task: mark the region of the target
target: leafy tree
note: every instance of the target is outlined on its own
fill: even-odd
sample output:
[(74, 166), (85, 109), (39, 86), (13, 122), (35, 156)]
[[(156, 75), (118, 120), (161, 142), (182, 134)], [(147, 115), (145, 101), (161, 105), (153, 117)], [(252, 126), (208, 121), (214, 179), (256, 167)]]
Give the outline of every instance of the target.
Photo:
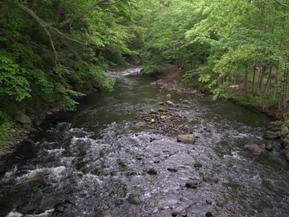
[(135, 10), (135, 0), (89, 0), (85, 1), (79, 0), (2, 0), (0, 4), (0, 85), (0, 98), (1, 102), (0, 109), (1, 115), (7, 117), (1, 119), (0, 126), (5, 126), (8, 120), (13, 121), (16, 113), (23, 112), (33, 117), (39, 115), (38, 108), (63, 104), (68, 109), (72, 109), (77, 103), (75, 99), (88, 91), (99, 89), (111, 90), (114, 84), (113, 80), (106, 75), (105, 71), (110, 66), (122, 64), (126, 64), (126, 60), (138, 54), (132, 48), (131, 44), (135, 37), (134, 32), (130, 32), (130, 26), (134, 25), (132, 18)]

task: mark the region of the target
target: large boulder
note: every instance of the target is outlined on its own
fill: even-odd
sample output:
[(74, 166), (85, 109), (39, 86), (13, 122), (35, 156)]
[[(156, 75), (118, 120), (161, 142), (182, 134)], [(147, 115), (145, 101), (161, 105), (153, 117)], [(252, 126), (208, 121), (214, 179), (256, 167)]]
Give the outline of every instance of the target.
[(32, 122), (30, 118), (30, 116), (29, 118), (26, 114), (22, 113), (19, 113), (15, 118), (16, 121), (21, 124), (26, 125), (30, 125)]
[(281, 127), (281, 131), (280, 135), (283, 137), (285, 137), (289, 134), (289, 130), (287, 126), (283, 126)]
[(271, 140), (275, 139), (279, 139), (280, 137), (280, 131), (266, 131), (263, 137), (266, 139), (271, 139)]
[(263, 151), (263, 149), (260, 145), (256, 144), (248, 144), (244, 146), (244, 149), (250, 153), (251, 154), (255, 156), (259, 156)]
[(185, 134), (183, 135), (178, 135), (177, 140), (179, 142), (181, 142), (187, 144), (194, 144), (196, 139), (195, 140), (195, 136), (192, 134)]

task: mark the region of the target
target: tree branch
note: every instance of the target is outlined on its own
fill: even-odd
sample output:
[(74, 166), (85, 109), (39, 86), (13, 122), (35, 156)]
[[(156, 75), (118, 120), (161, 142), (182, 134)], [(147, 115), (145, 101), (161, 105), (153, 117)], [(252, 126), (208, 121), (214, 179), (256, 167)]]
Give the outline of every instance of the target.
[(51, 31), (59, 35), (67, 40), (83, 45), (86, 45), (87, 43), (80, 41), (69, 36), (62, 32), (58, 29), (52, 26), (52, 24), (46, 22), (37, 15), (34, 11), (27, 7), (21, 4), (17, 4), (20, 8), (21, 9), (29, 15), (43, 28), (47, 35), (49, 39), (51, 47), (53, 51), (55, 58), (55, 63), (59, 62), (58, 61), (58, 57), (57, 52), (51, 33)]

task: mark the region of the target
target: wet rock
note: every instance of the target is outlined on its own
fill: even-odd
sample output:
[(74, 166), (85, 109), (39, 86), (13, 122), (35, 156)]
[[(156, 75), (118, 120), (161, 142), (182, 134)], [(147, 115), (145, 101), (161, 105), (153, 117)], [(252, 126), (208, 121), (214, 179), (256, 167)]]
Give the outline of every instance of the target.
[(126, 173), (126, 177), (127, 175), (128, 177), (137, 175), (138, 174), (134, 171), (129, 171)]
[(248, 144), (244, 146), (244, 149), (250, 153), (251, 154), (255, 156), (256, 156), (260, 155), (263, 151), (261, 146), (257, 144)]
[(97, 216), (94, 217), (112, 217), (112, 215), (108, 212), (101, 212), (95, 215)]
[(185, 187), (188, 188), (193, 189), (197, 189), (199, 186), (200, 188), (201, 182), (200, 180), (194, 180), (186, 182)]
[(289, 146), (285, 146), (287, 147), (284, 149), (285, 156), (287, 161), (289, 161)]
[(195, 162), (194, 167), (198, 169), (203, 167), (204, 166), (200, 163), (196, 163)]
[(214, 217), (214, 216), (211, 212), (207, 212), (206, 215), (206, 217)]
[(19, 113), (15, 118), (16, 121), (24, 125), (30, 125), (32, 122), (30, 118), (30, 116), (29, 118), (26, 114), (22, 113)]
[(166, 104), (170, 106), (175, 106), (177, 105), (173, 102), (169, 100), (165, 102), (167, 103)]
[(152, 175), (157, 175), (158, 173), (156, 169), (152, 168), (151, 167), (148, 171), (147, 169), (147, 174)]
[(190, 104), (190, 101), (188, 100), (183, 100), (182, 102), (185, 104)]
[(179, 171), (175, 168), (168, 168), (167, 170), (170, 172), (174, 172), (174, 173)]
[(266, 150), (271, 152), (272, 150), (273, 152), (273, 145), (271, 144), (267, 144), (265, 148)]
[(276, 139), (280, 138), (280, 132), (278, 131), (266, 131), (266, 132), (263, 137), (266, 139)]
[(284, 137), (289, 134), (289, 130), (287, 126), (282, 126), (280, 135), (283, 137)]
[(179, 142), (181, 142), (187, 144), (194, 144), (195, 142), (195, 136), (192, 134), (188, 134), (184, 135), (178, 135), (177, 140)]
[(274, 122), (270, 122), (268, 126), (268, 129), (272, 131), (280, 131), (281, 128), (284, 123), (283, 121), (272, 121)]
[(120, 166), (124, 169), (127, 169), (127, 166), (122, 160), (118, 159), (118, 161), (117, 161), (119, 165)]
[(207, 205), (212, 205), (214, 203), (212, 201), (207, 199), (206, 202)]
[(151, 109), (150, 112), (150, 114), (158, 114), (156, 113), (158, 112), (153, 109)]
[(204, 175), (203, 177), (203, 181), (208, 183), (211, 184), (216, 184), (220, 181), (219, 180), (218, 178), (213, 176), (214, 175)]
[(175, 211), (172, 213), (172, 217), (187, 217), (187, 213), (186, 215), (185, 211)]
[(128, 199), (126, 200), (131, 204), (136, 205), (140, 205), (141, 203), (141, 201), (138, 195), (129, 195)]
[(158, 111), (163, 113), (164, 112), (168, 112), (168, 110), (164, 108), (159, 108)]
[(124, 202), (123, 199), (116, 199), (115, 201), (115, 205), (119, 206), (123, 205)]
[(151, 123), (155, 123), (157, 121), (155, 119), (151, 119), (150, 121)]
[(222, 184), (224, 185), (224, 186), (230, 189), (237, 190), (242, 186), (238, 183), (234, 182), (227, 182)]
[(39, 171), (41, 170), (32, 172), (26, 176), (22, 183), (20, 184), (29, 184), (33, 183), (38, 182), (45, 179), (46, 176), (48, 175), (46, 171)]

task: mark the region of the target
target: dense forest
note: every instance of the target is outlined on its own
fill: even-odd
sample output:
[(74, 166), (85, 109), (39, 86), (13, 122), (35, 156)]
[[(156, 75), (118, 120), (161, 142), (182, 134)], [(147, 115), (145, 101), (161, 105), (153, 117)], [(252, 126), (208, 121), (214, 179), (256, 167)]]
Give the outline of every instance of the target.
[(6, 140), (16, 123), (31, 125), (31, 117), (34, 121), (43, 117), (46, 112), (56, 107), (68, 109), (73, 109), (77, 103), (75, 99), (89, 91), (102, 89), (109, 90), (113, 88), (114, 81), (105, 74), (107, 68), (116, 64), (124, 64), (126, 58), (136, 54), (130, 48), (135, 37), (133, 30), (132, 13), (135, 9), (134, 3), (128, 0), (118, 1), (99, 1), (91, 0), (87, 1), (77, 0), (53, 0), (45, 1), (41, 0), (17, 1), (5, 0), (0, 2), (0, 11), (1, 15), (0, 22), (0, 96), (1, 100), (0, 109), (0, 143)]
[(150, 4), (146, 3), (141, 7), (149, 7), (144, 13), (143, 24), (146, 28), (144, 59), (146, 65), (145, 69), (149, 72), (160, 69), (160, 62), (166, 62), (175, 63), (184, 70), (184, 81), (191, 83), (199, 82), (214, 94), (215, 98), (222, 97), (235, 97), (244, 104), (257, 106), (265, 110), (268, 109), (277, 111), (284, 117), (288, 117), (289, 55), (289, 0), (248, 0), (188, 1), (150, 1)]
[(1, 0), (0, 5), (0, 101), (0, 143), (4, 143), (13, 134), (17, 134), (22, 127), (45, 117), (46, 113), (54, 109), (73, 109), (77, 104), (77, 99), (91, 91), (113, 89), (114, 81), (105, 74), (107, 68), (124, 66), (128, 64), (142, 64), (146, 74), (164, 72), (167, 64), (176, 64), (183, 72), (183, 82), (194, 85), (211, 92), (215, 99), (222, 97), (233, 97), (242, 103), (259, 107), (265, 110), (273, 111), (284, 118), (288, 117), (289, 81), (289, 0), (224, 0), (214, 1), (198, 0), (86, 0)]

